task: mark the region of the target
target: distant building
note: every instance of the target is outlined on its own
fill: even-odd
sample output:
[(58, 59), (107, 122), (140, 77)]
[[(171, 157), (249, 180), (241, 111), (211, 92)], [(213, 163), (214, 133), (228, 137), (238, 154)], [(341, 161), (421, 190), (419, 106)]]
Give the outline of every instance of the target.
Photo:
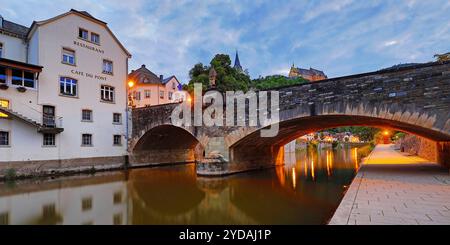
[(143, 65), (138, 69), (132, 71), (129, 75), (128, 79), (134, 82), (134, 86), (129, 91), (133, 106), (138, 107), (152, 106), (155, 105), (171, 103), (183, 101), (186, 99), (187, 93), (186, 91), (182, 91), (182, 85), (174, 75), (164, 79), (163, 75), (158, 76)]
[(312, 68), (308, 69), (298, 68), (294, 66), (294, 63), (291, 68), (288, 76), (291, 78), (301, 77), (307, 80), (312, 81), (317, 81), (327, 79), (327, 77), (323, 71), (317, 70)]
[(237, 71), (242, 72), (244, 71), (240, 63), (238, 52), (237, 50), (236, 52), (234, 65), (234, 69), (239, 70)]

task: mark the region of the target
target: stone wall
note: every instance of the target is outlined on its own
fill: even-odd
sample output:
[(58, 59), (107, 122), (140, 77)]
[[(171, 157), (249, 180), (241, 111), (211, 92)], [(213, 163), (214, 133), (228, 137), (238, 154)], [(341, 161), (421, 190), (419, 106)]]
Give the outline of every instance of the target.
[(401, 151), (404, 152), (424, 158), (433, 162), (438, 162), (437, 151), (437, 142), (432, 141), (424, 138), (413, 135), (407, 135), (402, 139), (400, 140), (399, 145)]

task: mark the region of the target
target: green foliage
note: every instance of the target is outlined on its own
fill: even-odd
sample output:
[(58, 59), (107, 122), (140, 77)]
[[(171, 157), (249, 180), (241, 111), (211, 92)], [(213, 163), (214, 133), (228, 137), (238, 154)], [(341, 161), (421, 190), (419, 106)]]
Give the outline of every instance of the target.
[(231, 66), (231, 60), (229, 56), (225, 54), (216, 54), (214, 58), (211, 61), (209, 66), (206, 66), (201, 63), (196, 64), (189, 72), (190, 78), (191, 79), (188, 84), (183, 87), (191, 93), (193, 93), (194, 83), (201, 83), (205, 91), (209, 86), (209, 72), (212, 66), (216, 71), (217, 75), (216, 80), (216, 87), (218, 90), (223, 92), (228, 91), (232, 91), (241, 90), (246, 92), (249, 89), (251, 81), (249, 76), (246, 74), (238, 71)]
[(12, 168), (8, 168), (10, 169), (7, 169), (5, 175), (5, 179), (10, 180), (12, 180), (16, 178), (17, 176), (16, 170)]
[(338, 133), (349, 132), (353, 134), (354, 135), (358, 136), (361, 141), (365, 141), (368, 142), (374, 140), (374, 137), (376, 133), (380, 131), (379, 129), (370, 127), (360, 126), (350, 126), (346, 127), (342, 127), (324, 130), (326, 131), (334, 133)]
[(252, 87), (258, 90), (266, 90), (278, 87), (293, 85), (300, 84), (308, 82), (306, 79), (300, 77), (296, 78), (290, 78), (283, 76), (277, 75), (273, 75), (275, 76), (267, 76), (263, 78), (256, 79), (252, 81)]

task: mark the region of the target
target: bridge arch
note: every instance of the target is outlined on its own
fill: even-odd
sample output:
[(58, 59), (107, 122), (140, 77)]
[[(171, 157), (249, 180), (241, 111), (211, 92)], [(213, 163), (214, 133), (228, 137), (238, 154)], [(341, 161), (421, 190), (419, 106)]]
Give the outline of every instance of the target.
[[(230, 145), (230, 160), (235, 163), (233, 167), (240, 168), (238, 165), (253, 166), (261, 165), (263, 168), (266, 163), (270, 165), (279, 163), (282, 158), (282, 146), (299, 137), (306, 134), (326, 129), (347, 126), (366, 126), (378, 128), (383, 128), (401, 131), (420, 136), (436, 142), (436, 144), (448, 144), (450, 141), (450, 134), (449, 121), (436, 123), (436, 116), (433, 114), (429, 114), (403, 106), (394, 104), (390, 108), (381, 106), (374, 107), (367, 104), (341, 106), (341, 112), (337, 111), (336, 107), (330, 108), (319, 106), (315, 107), (316, 115), (306, 114), (297, 109), (290, 110), (286, 110), (280, 113), (279, 133), (275, 137), (267, 138), (260, 137), (261, 130), (269, 127), (255, 128), (252, 130), (242, 130), (243, 133)], [(255, 152), (259, 154), (250, 154)]]
[(187, 129), (169, 124), (162, 124), (150, 128), (142, 133), (142, 134), (136, 141), (131, 143), (130, 148), (131, 153), (130, 158), (130, 162), (135, 165), (142, 164), (149, 165), (181, 163), (193, 162), (197, 159), (203, 156), (203, 147), (195, 136), (189, 131)]

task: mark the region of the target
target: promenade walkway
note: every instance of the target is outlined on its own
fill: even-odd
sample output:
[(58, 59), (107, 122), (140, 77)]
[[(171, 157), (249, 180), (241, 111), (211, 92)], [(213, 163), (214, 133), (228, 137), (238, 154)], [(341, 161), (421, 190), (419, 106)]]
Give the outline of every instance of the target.
[(346, 224), (353, 225), (391, 224), (406, 225), (439, 225), (443, 224), (450, 225), (450, 179), (449, 170), (417, 156), (409, 156), (394, 150), (394, 145), (378, 145), (366, 159), (345, 195), (329, 224), (334, 225), (342, 225)]

